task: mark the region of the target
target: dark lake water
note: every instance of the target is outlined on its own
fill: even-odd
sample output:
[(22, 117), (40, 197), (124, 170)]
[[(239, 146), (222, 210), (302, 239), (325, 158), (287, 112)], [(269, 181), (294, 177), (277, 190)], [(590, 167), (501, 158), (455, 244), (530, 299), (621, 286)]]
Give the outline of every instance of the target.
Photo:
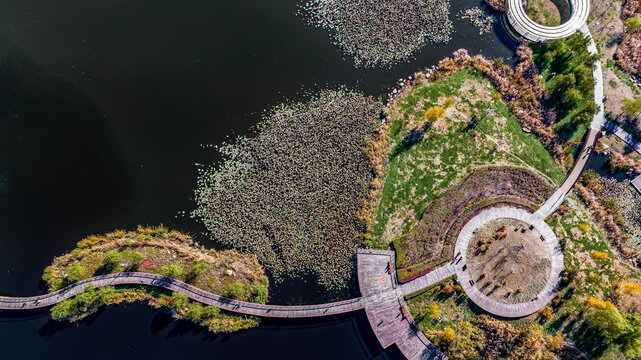
[[(247, 133), (264, 111), (283, 101), (300, 99), (305, 92), (345, 85), (375, 96), (383, 96), (398, 79), (430, 65), (459, 48), (511, 60), (515, 43), (497, 22), (494, 34), (480, 36), (472, 25), (455, 17), (459, 10), (479, 4), (476, 0), (453, 1), (450, 17), (457, 29), (450, 44), (425, 47), (412, 61), (387, 69), (354, 70), (352, 59), (343, 57), (325, 31), (307, 26), (296, 13), (302, 1), (214, 0), (5, 0), (0, 3), (0, 294), (29, 295), (44, 291), (38, 279), (53, 257), (71, 250), (79, 239), (89, 234), (162, 223), (190, 233), (207, 245), (201, 226), (182, 213), (193, 209), (192, 191), (196, 180), (196, 163), (207, 164), (220, 160), (215, 152), (200, 145), (219, 144), (231, 136)], [(125, 359), (178, 355), (214, 355), (218, 358), (267, 358), (350, 359), (369, 358), (381, 350), (369, 344), (358, 316), (299, 324), (268, 323), (256, 329), (226, 336), (211, 336), (186, 323), (168, 323), (166, 316), (138, 305), (120, 309), (108, 309), (82, 324), (58, 327), (43, 314), (20, 318), (0, 317), (0, 352), (3, 359), (63, 358), (71, 350), (100, 359), (115, 356)], [(312, 285), (297, 283), (295, 288), (284, 286), (271, 290), (275, 302), (314, 301), (316, 290)]]

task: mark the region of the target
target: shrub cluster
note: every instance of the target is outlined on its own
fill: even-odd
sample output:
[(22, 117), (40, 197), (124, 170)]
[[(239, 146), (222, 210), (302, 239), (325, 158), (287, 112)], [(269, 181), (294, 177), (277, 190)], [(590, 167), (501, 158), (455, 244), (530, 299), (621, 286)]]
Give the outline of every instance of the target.
[(193, 214), (205, 224), (214, 241), (258, 256), (259, 261), (269, 269), (278, 281), (284, 276), (317, 275), (320, 283), (326, 287), (345, 286), (353, 268), (352, 259), (359, 241), (357, 234), (363, 231), (363, 225), (359, 218), (359, 212), (374, 176), (374, 170), (365, 151), (366, 139), (375, 136), (381, 105), (373, 99), (350, 91), (322, 91), (307, 102), (280, 105), (273, 110), (268, 118), (258, 126), (258, 134), (251, 138), (240, 138), (234, 143), (218, 148), (226, 160), (217, 167), (210, 167), (201, 171), (195, 195), (197, 207)]
[[(624, 35), (622, 40), (616, 52), (617, 62), (622, 68), (628, 72), (637, 76), (641, 76), (641, 47), (641, 27), (637, 26), (627, 26), (628, 30)], [(628, 20), (641, 18), (641, 2), (638, 0), (626, 0), (623, 9), (623, 17)], [(635, 21), (627, 22), (629, 24)]]

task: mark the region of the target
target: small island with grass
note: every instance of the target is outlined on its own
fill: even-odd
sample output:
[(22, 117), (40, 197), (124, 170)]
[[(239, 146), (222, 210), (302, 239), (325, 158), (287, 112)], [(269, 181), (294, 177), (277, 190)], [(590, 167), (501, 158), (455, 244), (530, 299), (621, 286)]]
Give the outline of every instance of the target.
[[(190, 236), (160, 226), (156, 227), (139, 227), (134, 231), (119, 230), (103, 235), (91, 235), (78, 242), (77, 248), (65, 255), (55, 258), (51, 266), (45, 269), (43, 278), (52, 292), (82, 280), (99, 275), (123, 272), (148, 272), (183, 281), (206, 291), (223, 295), (229, 298), (263, 304), (268, 301), (268, 281), (263, 268), (253, 256), (230, 250), (219, 251), (205, 248), (194, 242)], [(166, 291), (156, 287), (128, 285), (96, 288), (88, 287), (85, 291), (70, 299), (62, 301), (51, 308), (51, 317), (57, 320), (77, 321), (98, 310), (101, 306), (137, 302), (146, 302), (154, 308), (167, 308), (175, 318), (188, 319), (207, 327), (213, 332), (226, 332), (249, 328), (257, 325), (259, 321), (254, 317), (230, 313), (213, 306), (205, 306), (198, 302), (192, 301), (184, 294)]]

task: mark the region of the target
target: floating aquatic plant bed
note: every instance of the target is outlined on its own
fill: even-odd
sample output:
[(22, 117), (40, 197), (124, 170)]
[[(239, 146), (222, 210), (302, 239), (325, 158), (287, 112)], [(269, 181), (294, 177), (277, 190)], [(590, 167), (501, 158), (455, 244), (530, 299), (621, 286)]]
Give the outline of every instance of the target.
[(353, 56), (356, 67), (388, 66), (407, 59), (422, 47), (429, 43), (446, 43), (451, 39), (452, 23), (449, 18), (450, 5), (448, 0), (312, 0), (302, 8), (310, 15), (310, 24), (329, 30), (335, 44), (348, 55)]

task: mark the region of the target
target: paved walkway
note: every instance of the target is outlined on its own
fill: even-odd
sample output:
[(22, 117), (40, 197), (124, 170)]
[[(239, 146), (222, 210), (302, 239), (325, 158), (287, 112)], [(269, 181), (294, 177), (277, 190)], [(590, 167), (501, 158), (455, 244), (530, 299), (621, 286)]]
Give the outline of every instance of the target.
[(590, 128), (587, 133), (579, 154), (571, 170), (552, 196), (536, 211), (535, 215), (542, 219), (543, 219), (552, 214), (560, 206), (580, 177), (590, 160), (597, 142), (601, 131)]
[[(456, 273), (462, 287), (473, 302), (486, 311), (495, 315), (512, 318), (527, 316), (543, 308), (556, 294), (561, 277), (561, 273), (564, 267), (562, 250), (552, 229), (539, 217), (523, 209), (512, 207), (497, 207), (483, 211), (468, 221), (459, 234), (455, 247), (455, 253), (461, 260), (456, 260)], [(502, 218), (507, 218), (520, 220), (534, 226), (544, 239), (550, 252), (551, 262), (551, 272), (545, 287), (532, 301), (516, 304), (507, 304), (491, 299), (484, 294), (473, 284), (467, 264), (467, 249), (474, 232), (485, 223)]]
[(547, 42), (554, 39), (565, 38), (570, 36), (586, 23), (589, 15), (590, 0), (570, 0), (570, 4), (572, 8), (572, 15), (568, 21), (558, 26), (546, 26), (538, 24), (527, 16), (522, 0), (507, 0), (506, 3), (508, 21), (515, 31), (530, 41), (541, 42)]
[[(593, 72), (593, 76), (595, 80), (594, 101), (598, 107), (598, 112), (594, 115), (580, 152), (571, 170), (557, 190), (536, 213), (540, 217), (545, 218), (553, 213), (568, 195), (574, 185), (578, 180), (588, 164), (600, 135), (600, 131), (606, 122), (604, 115), (604, 111), (603, 98), (604, 94), (603, 89), (603, 79), (601, 63), (597, 60)], [(591, 54), (597, 54), (598, 50), (595, 42), (590, 33), (587, 25), (583, 24), (579, 29), (583, 35), (590, 39), (587, 50)]]

